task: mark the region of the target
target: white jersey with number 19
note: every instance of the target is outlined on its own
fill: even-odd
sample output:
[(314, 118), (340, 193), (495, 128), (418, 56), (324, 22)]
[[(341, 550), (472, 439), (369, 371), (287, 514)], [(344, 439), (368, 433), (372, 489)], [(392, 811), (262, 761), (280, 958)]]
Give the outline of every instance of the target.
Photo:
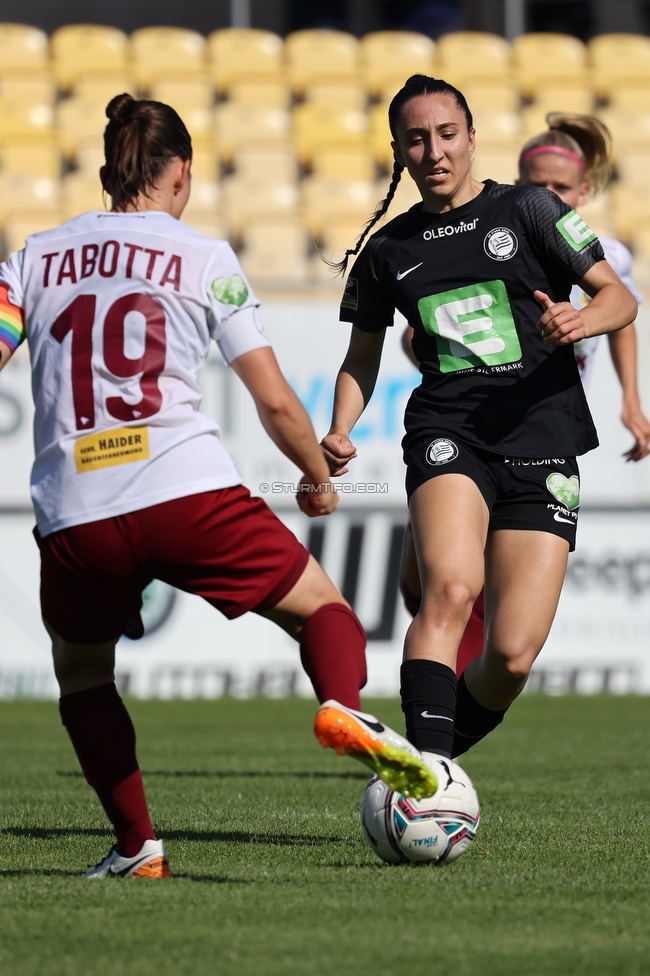
[(270, 345), (257, 318), (257, 301), (229, 244), (201, 235), (164, 212), (120, 213), (91, 212), (28, 239), (25, 248), (0, 266), (0, 278), (8, 304), (23, 321), (32, 360), (35, 452), (31, 489), (39, 531), (43, 536), (67, 527), (123, 514), (179, 497), (240, 484), (242, 478), (220, 441), (218, 424), (198, 411), (202, 395), (197, 380), (209, 349), (210, 338), (215, 339), (227, 364), (249, 350)]

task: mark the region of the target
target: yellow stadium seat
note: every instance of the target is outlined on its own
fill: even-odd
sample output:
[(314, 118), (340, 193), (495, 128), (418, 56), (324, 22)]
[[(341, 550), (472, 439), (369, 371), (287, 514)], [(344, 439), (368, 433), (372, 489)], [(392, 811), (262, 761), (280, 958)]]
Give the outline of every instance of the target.
[(375, 177), (375, 162), (372, 154), (365, 150), (345, 149), (326, 149), (314, 154), (312, 161), (312, 170), (314, 175), (323, 179), (373, 181)]
[(305, 88), (305, 99), (308, 103), (332, 106), (360, 111), (365, 111), (367, 104), (367, 97), (365, 89), (360, 85), (352, 81), (323, 80), (312, 83)]
[(360, 149), (367, 147), (368, 117), (366, 113), (355, 110), (338, 108), (334, 106), (306, 103), (297, 107), (293, 113), (294, 140), (297, 154), (303, 163), (308, 163), (312, 156), (321, 149), (346, 146)]
[(70, 158), (74, 157), (79, 144), (84, 142), (91, 138), (98, 139), (102, 137), (108, 121), (105, 112), (105, 106), (103, 102), (88, 101), (75, 97), (71, 97), (61, 102), (58, 107), (57, 114), (57, 131), (60, 144), (65, 155)]
[(51, 142), (53, 135), (54, 111), (51, 105), (47, 103), (33, 103), (1, 99), (0, 104), (0, 142), (23, 139), (39, 139)]
[(1, 175), (0, 180), (0, 214), (5, 215), (16, 210), (46, 212), (59, 212), (61, 205), (61, 192), (59, 180), (48, 177), (21, 175)]
[(514, 40), (512, 46), (512, 57), (517, 79), (523, 93), (527, 98), (540, 94), (547, 82), (557, 86), (567, 81), (585, 84), (587, 80), (586, 61), (586, 48), (580, 40), (570, 35), (540, 32), (524, 34)]
[(13, 23), (0, 23), (0, 75), (12, 75), (16, 73), (29, 73), (45, 71), (49, 69), (49, 55), (47, 35), (43, 31), (30, 26)]
[(623, 87), (625, 86), (613, 88), (610, 92), (609, 107), (612, 109), (625, 112), (639, 112), (644, 113), (650, 111), (650, 80), (647, 86)]
[(106, 106), (115, 96), (125, 93), (136, 95), (136, 88), (132, 78), (125, 74), (103, 75), (97, 76), (82, 75), (76, 79), (73, 89), (74, 97), (84, 101), (99, 102)]
[(642, 113), (620, 111), (613, 109), (604, 109), (599, 113), (602, 120), (608, 128), (612, 136), (613, 144), (612, 154), (615, 164), (630, 150), (639, 150), (650, 147), (650, 110)]
[(369, 130), (369, 142), (370, 148), (377, 162), (385, 169), (392, 169), (393, 161), (393, 152), (391, 146), (392, 136), (388, 122), (388, 103), (379, 103), (372, 106), (368, 114)]
[(256, 107), (260, 106), (288, 110), (291, 104), (291, 91), (284, 81), (269, 78), (265, 80), (244, 80), (233, 82), (229, 89), (230, 100), (237, 103)]
[(341, 31), (321, 29), (295, 31), (286, 38), (283, 52), (289, 80), (295, 91), (302, 93), (310, 83), (317, 80), (334, 78), (354, 80), (358, 79), (358, 41), (350, 34)]
[(196, 222), (204, 219), (221, 226), (221, 210), (220, 206), (221, 196), (221, 189), (219, 183), (215, 180), (204, 180), (193, 175), (189, 200), (183, 214), (183, 220), (194, 227)]
[(65, 219), (63, 212), (54, 210), (26, 209), (28, 210), (14, 210), (4, 221), (3, 233), (6, 253), (10, 254), (23, 248), (27, 237), (38, 232), (56, 227)]
[(507, 82), (487, 80), (481, 83), (474, 83), (470, 82), (464, 86), (463, 92), (472, 113), (482, 110), (486, 110), (506, 112), (517, 112), (520, 107), (520, 97), (518, 89), (513, 85)]
[(650, 173), (650, 145), (646, 148), (637, 150), (629, 150), (623, 154), (618, 161), (617, 169), (620, 180), (629, 186), (645, 185), (648, 181), (648, 176)]
[(175, 76), (200, 76), (206, 73), (207, 67), (205, 56), (205, 38), (195, 31), (170, 27), (152, 27), (138, 29), (129, 37), (129, 50), (131, 62), (131, 70), (139, 87), (146, 92), (158, 78), (168, 76), (171, 70)]
[(477, 145), (502, 149), (517, 148), (521, 142), (521, 119), (517, 113), (492, 110), (478, 110), (474, 115), (474, 124), (476, 131)]
[(66, 175), (62, 182), (63, 208), (66, 220), (88, 211), (100, 211), (111, 210), (111, 197), (104, 194), (98, 175), (92, 176), (83, 172), (74, 172)]
[(593, 84), (598, 94), (606, 99), (613, 89), (624, 85), (630, 87), (637, 85), (647, 88), (650, 84), (650, 38), (639, 35), (621, 33), (601, 35), (593, 38), (588, 45), (588, 55), (592, 73)]
[[(334, 269), (328, 266), (327, 261), (337, 262), (343, 259), (346, 250), (354, 247), (361, 233), (369, 215), (351, 217), (341, 216), (334, 217), (325, 221), (321, 229), (319, 253), (314, 256), (311, 263), (312, 271), (312, 277), (321, 284), (328, 285), (341, 291), (343, 282), (341, 277), (336, 274)], [(354, 263), (355, 256), (350, 256), (348, 260), (347, 272), (349, 273)]]
[(0, 167), (4, 175), (17, 175), (40, 176), (57, 179), (61, 176), (62, 160), (59, 147), (53, 142), (11, 141), (3, 144), (0, 148)]
[(53, 105), (56, 95), (56, 86), (52, 75), (48, 72), (35, 72), (27, 74), (14, 73), (4, 75), (0, 74), (0, 98), (25, 104), (42, 104)]
[(193, 179), (200, 179), (212, 182), (216, 181), (219, 175), (220, 170), (218, 156), (214, 150), (202, 149), (194, 149), (193, 154), (191, 171)]
[(548, 126), (546, 119), (547, 110), (543, 108), (540, 109), (536, 104), (527, 107), (520, 112), (520, 116), (522, 124), (522, 144), (529, 139), (547, 130)]
[(610, 191), (613, 216), (617, 236), (621, 237), (625, 242), (632, 241), (634, 237), (641, 229), (650, 227), (650, 185), (646, 184), (629, 187), (623, 184), (613, 184)]
[(492, 179), (499, 183), (513, 184), (518, 176), (518, 152), (514, 150), (502, 150), (490, 148), (482, 149), (478, 146), (471, 166), (474, 179), (481, 181)]
[(181, 117), (192, 137), (193, 146), (205, 148), (210, 148), (215, 143), (214, 122), (214, 96), (212, 87), (207, 80), (200, 78), (171, 78), (157, 79), (151, 88), (150, 97), (173, 107)]
[(77, 172), (82, 172), (89, 178), (95, 179), (99, 181), (99, 170), (103, 166), (105, 161), (102, 135), (101, 133), (92, 138), (84, 139), (78, 142), (75, 149), (75, 164), (77, 168)]
[(405, 31), (379, 31), (364, 35), (359, 44), (359, 59), (360, 71), (364, 82), (371, 94), (377, 96), (393, 88), (396, 92), (409, 76), (416, 73), (433, 74), (434, 58), (434, 44), (429, 38), (421, 34)]
[(307, 252), (309, 243), (306, 231), (301, 222), (295, 219), (268, 218), (249, 221), (243, 233), (243, 249), (240, 256), (244, 271), (255, 281), (278, 286), (303, 284), (308, 274)]
[(294, 216), (298, 213), (299, 195), (296, 183), (277, 183), (263, 178), (263, 174), (258, 174), (255, 179), (244, 178), (236, 174), (225, 179), (223, 185), (224, 212), (227, 218), (227, 224), (235, 238), (240, 236), (249, 220), (263, 216)]
[(537, 110), (544, 113), (554, 111), (573, 112), (587, 114), (592, 113), (594, 109), (594, 91), (589, 87), (579, 83), (574, 85), (557, 83), (548, 83), (537, 89), (534, 105)]
[(315, 237), (319, 236), (326, 221), (338, 216), (347, 216), (358, 215), (359, 219), (369, 218), (377, 203), (377, 188), (375, 183), (367, 181), (328, 180), (313, 176), (304, 179), (302, 187), (303, 210), (306, 223), (310, 231)]
[(295, 183), (298, 178), (298, 163), (292, 148), (288, 147), (264, 148), (260, 149), (252, 147), (244, 148), (237, 152), (233, 160), (233, 165), (237, 175), (246, 180), (264, 179), (274, 183)]
[(492, 34), (480, 32), (464, 31), (443, 35), (438, 42), (436, 50), (436, 74), (462, 89), (464, 82), (478, 78), (507, 80), (511, 77), (510, 58), (510, 46), (502, 37)]
[(291, 146), (290, 114), (280, 109), (242, 105), (232, 102), (227, 102), (216, 107), (215, 114), (215, 126), (217, 134), (219, 156), (228, 163), (240, 148), (255, 146)]
[(74, 86), (76, 79), (83, 75), (111, 74), (118, 75), (127, 73), (127, 35), (115, 28), (86, 24), (72, 24), (60, 28), (54, 32), (50, 41), (54, 74), (61, 87), (67, 90)]
[(239, 28), (229, 28), (216, 31), (210, 34), (207, 40), (208, 69), (213, 82), (219, 91), (227, 91), (237, 81), (273, 80), (282, 80), (282, 39), (276, 34), (266, 30)]

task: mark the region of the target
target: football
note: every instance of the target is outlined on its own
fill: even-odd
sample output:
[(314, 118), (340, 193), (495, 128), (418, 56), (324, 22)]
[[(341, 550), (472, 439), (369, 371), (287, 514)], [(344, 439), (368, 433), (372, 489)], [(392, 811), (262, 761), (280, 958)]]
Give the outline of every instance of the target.
[(468, 849), (476, 835), (480, 820), (480, 806), (477, 794), (469, 777), (457, 763), (441, 758), (435, 762), (434, 771), (438, 777), (439, 787), (434, 796), (418, 801), (392, 791), (375, 775), (369, 782), (363, 796), (360, 809), (361, 822), (369, 845), (379, 858), (391, 864), (428, 862), (440, 863), (453, 861)]

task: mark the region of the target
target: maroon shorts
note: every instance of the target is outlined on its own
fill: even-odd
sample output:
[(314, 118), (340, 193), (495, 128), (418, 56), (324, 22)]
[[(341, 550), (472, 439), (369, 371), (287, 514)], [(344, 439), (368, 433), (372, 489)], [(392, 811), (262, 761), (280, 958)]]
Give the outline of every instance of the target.
[(276, 605), (295, 585), (307, 565), (309, 553), (260, 498), (252, 498), (246, 487), (238, 486), (179, 498), (127, 514), (64, 529), (42, 538), (36, 529), (35, 534), (41, 553), (41, 604), (43, 617), (64, 640), (73, 643), (103, 643), (124, 634), (134, 638), (143, 634), (140, 616), (142, 590), (156, 577), (177, 588), (201, 596), (229, 618), (235, 618), (251, 610), (266, 610)]

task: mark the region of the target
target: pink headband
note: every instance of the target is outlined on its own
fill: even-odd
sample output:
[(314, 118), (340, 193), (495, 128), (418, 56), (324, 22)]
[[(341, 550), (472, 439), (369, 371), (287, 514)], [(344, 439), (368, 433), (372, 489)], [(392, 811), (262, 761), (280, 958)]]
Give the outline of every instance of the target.
[(532, 148), (527, 151), (519, 159), (520, 166), (533, 157), (546, 153), (553, 153), (563, 155), (576, 163), (583, 178), (585, 177), (585, 166), (581, 159), (574, 153), (570, 150), (563, 147), (551, 144)]

